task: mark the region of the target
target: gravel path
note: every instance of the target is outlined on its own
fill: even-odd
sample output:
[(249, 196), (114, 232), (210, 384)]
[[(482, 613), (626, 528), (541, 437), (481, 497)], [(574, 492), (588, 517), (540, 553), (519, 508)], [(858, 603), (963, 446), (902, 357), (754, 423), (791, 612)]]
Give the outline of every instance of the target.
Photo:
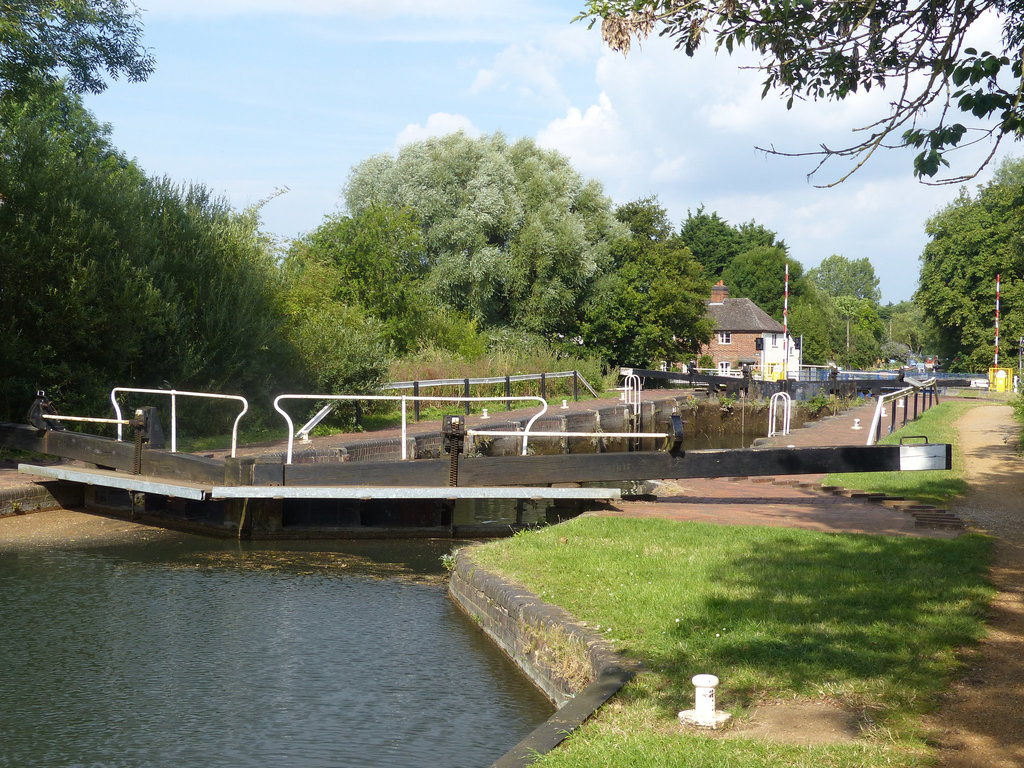
[(1016, 450), (1019, 428), (1008, 405), (972, 407), (957, 423), (971, 491), (953, 508), (958, 514), (996, 537), (992, 582), (1000, 590), (991, 608), (989, 632), (976, 653), (969, 659), (966, 673), (949, 693), (933, 724), (941, 733), (940, 767), (949, 768), (1021, 768), (1024, 764), (1024, 527), (1024, 461)]

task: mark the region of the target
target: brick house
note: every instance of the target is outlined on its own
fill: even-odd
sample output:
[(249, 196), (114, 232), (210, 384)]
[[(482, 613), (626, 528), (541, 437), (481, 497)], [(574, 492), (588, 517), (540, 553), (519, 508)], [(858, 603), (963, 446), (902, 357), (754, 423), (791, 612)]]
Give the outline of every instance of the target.
[(711, 297), (707, 304), (707, 311), (715, 326), (710, 344), (700, 350), (701, 355), (707, 354), (711, 356), (719, 373), (726, 374), (738, 371), (744, 364), (760, 370), (764, 378), (776, 379), (782, 376), (784, 349), (789, 351), (788, 371), (795, 374), (799, 369), (800, 353), (791, 336), (785, 345), (783, 325), (770, 316), (748, 298), (729, 298), (729, 290), (720, 280), (712, 289)]

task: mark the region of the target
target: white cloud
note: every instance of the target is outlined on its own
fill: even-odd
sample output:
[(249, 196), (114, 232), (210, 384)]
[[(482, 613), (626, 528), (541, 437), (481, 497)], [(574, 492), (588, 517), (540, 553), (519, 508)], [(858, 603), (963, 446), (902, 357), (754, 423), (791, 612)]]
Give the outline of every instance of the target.
[(637, 147), (607, 94), (601, 93), (597, 103), (582, 111), (576, 108), (570, 108), (564, 117), (556, 119), (538, 133), (536, 139), (540, 146), (556, 150), (568, 156), (577, 170), (585, 176), (613, 180), (629, 173), (636, 163), (642, 162), (642, 153)]
[(482, 133), (466, 116), (439, 112), (429, 115), (425, 125), (414, 123), (407, 125), (398, 135), (395, 142), (396, 149), (404, 145), (429, 138), (443, 136), (460, 130), (473, 138), (479, 137)]
[(650, 172), (650, 177), (652, 181), (659, 182), (674, 182), (686, 174), (690, 162), (684, 153), (670, 157), (659, 159)]
[(568, 63), (583, 60), (594, 55), (600, 50), (599, 41), (580, 28), (568, 28), (545, 34), (541, 40), (520, 42), (507, 46), (496, 54), (490, 67), (479, 68), (468, 94), (476, 96), (492, 90), (514, 92), (525, 98), (535, 98), (557, 104), (560, 109), (569, 103), (563, 88), (563, 71)]
[(522, 45), (517, 44), (506, 47), (495, 58), (493, 67), (480, 70), (470, 89), (470, 95), (478, 95), (486, 90), (514, 88), (516, 92), (525, 95), (536, 93), (541, 97), (565, 102), (565, 98), (557, 73), (561, 66), (561, 60), (558, 55), (548, 50), (541, 49), (530, 43)]

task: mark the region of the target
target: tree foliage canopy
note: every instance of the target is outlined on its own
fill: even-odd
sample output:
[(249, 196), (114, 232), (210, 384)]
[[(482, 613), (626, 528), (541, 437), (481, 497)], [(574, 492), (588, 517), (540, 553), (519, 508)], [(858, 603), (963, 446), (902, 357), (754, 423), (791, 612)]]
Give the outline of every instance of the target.
[(996, 274), (1002, 278), (1000, 328), (1005, 348), (1016, 349), (1016, 340), (1024, 334), (1024, 171), (1024, 160), (1006, 160), (994, 175), (992, 182), (979, 188), (974, 196), (964, 189), (956, 200), (929, 220), (926, 227), (930, 240), (923, 253), (919, 287), (914, 299), (937, 326), (940, 355), (961, 370), (983, 371), (994, 362), (994, 339)]
[(236, 213), (202, 186), (180, 187), (166, 180), (152, 180), (111, 146), (105, 134), (77, 99), (59, 90), (33, 94), (25, 103), (5, 102), (0, 109), (0, 247), (4, 275), (0, 290), (0, 359), (19, 362), (0, 371), (0, 411), (20, 417), (35, 390), (43, 388), (72, 408), (103, 408), (111, 386), (161, 386), (167, 381), (178, 388), (259, 393), (288, 368), (277, 308), (277, 271), (271, 252), (258, 232), (255, 212)]
[(775, 232), (753, 221), (746, 222), (735, 227), (719, 216), (717, 212), (707, 213), (701, 205), (695, 213), (688, 210), (687, 217), (682, 223), (679, 234), (680, 239), (691, 251), (704, 268), (709, 277), (719, 277), (734, 258), (740, 254), (755, 247), (777, 247), (784, 252), (788, 250), (784, 241), (780, 240)]
[(12, 93), (21, 97), (34, 88), (64, 77), (70, 91), (97, 93), (105, 89), (104, 75), (116, 78), (123, 75), (131, 82), (145, 80), (153, 70), (153, 59), (141, 43), (142, 29), (137, 10), (129, 0), (4, 0), (0, 5), (0, 96)]
[[(838, 180), (846, 179), (880, 147), (909, 146), (917, 148), (913, 172), (920, 177), (934, 178), (947, 163), (948, 150), (990, 137), (996, 146), (1002, 137), (1020, 138), (1024, 124), (1022, 49), (1024, 42), (1024, 4), (1018, 0), (840, 0), (834, 1), (794, 0), (698, 0), (682, 3), (671, 0), (587, 0), (579, 18), (600, 21), (603, 39), (612, 49), (628, 53), (633, 37), (642, 39), (655, 30), (675, 41), (676, 47), (691, 55), (707, 40), (730, 53), (744, 45), (761, 56), (764, 94), (779, 92), (790, 108), (795, 100), (842, 100), (857, 92), (888, 88), (890, 109), (866, 126), (857, 126), (859, 139), (846, 148), (820, 148), (821, 163), (835, 157), (847, 158), (853, 167)], [(1003, 27), (1003, 50), (979, 52), (966, 44), (967, 33), (983, 14), (999, 12)], [(924, 123), (926, 110), (931, 109), (934, 123)], [(964, 175), (942, 181), (962, 181)]]
[(807, 276), (831, 297), (850, 296), (860, 299), (869, 299), (877, 304), (881, 297), (879, 282), (872, 265), (867, 257), (854, 260), (834, 254), (822, 260), (818, 267), (811, 269)]
[(533, 141), (525, 139), (509, 144), (501, 134), (473, 139), (460, 132), (407, 145), (394, 157), (385, 154), (372, 157), (353, 168), (344, 194), (350, 216), (357, 217), (374, 205), (413, 210), (422, 232), (427, 291), (437, 305), (468, 315), (483, 329), (510, 326), (551, 338), (567, 338), (578, 334), (579, 309), (593, 280), (611, 264), (610, 247), (615, 238), (628, 235), (612, 214), (611, 203), (597, 182), (584, 180), (561, 154), (537, 147)]
[(722, 277), (732, 296), (749, 298), (766, 312), (781, 321), (785, 300), (785, 279), (786, 265), (789, 264), (790, 302), (803, 293), (803, 268), (798, 262), (788, 257), (782, 248), (775, 246), (759, 246), (743, 252), (731, 261), (723, 272)]
[(581, 335), (584, 346), (614, 364), (647, 366), (658, 360), (678, 361), (685, 359), (710, 338), (711, 326), (706, 316), (704, 300), (708, 294), (710, 282), (692, 254), (673, 233), (665, 209), (652, 197), (618, 206), (615, 217), (630, 228), (633, 238), (618, 241), (613, 251), (617, 267), (598, 278), (586, 306)]

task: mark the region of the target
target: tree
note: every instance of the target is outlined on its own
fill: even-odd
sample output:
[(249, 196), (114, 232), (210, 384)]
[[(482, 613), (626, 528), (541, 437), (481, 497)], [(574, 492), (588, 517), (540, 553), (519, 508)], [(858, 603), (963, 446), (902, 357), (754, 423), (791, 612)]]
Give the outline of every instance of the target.
[(778, 239), (777, 233), (752, 220), (741, 224), (736, 230), (737, 234), (737, 252), (743, 252), (756, 247), (768, 247), (777, 248), (788, 254), (788, 247), (783, 240)]
[(711, 326), (706, 316), (704, 300), (709, 290), (709, 282), (692, 254), (671, 231), (666, 212), (654, 198), (647, 198), (617, 207), (615, 217), (630, 227), (632, 238), (618, 241), (613, 251), (617, 267), (598, 279), (586, 307), (581, 333), (584, 345), (613, 365), (651, 365), (660, 360), (677, 361), (687, 359), (711, 336)]
[(376, 390), (385, 379), (392, 353), (383, 322), (367, 315), (358, 304), (351, 305), (339, 300), (345, 290), (342, 270), (332, 263), (292, 252), (285, 261), (283, 268), (285, 279), (282, 294), (282, 308), (287, 319), (285, 335), (297, 355), (299, 364), (306, 375), (306, 382), (315, 392), (327, 394), (370, 392)]
[(617, 220), (629, 227), (634, 239), (643, 238), (656, 242), (665, 241), (672, 235), (672, 225), (668, 218), (666, 209), (659, 205), (656, 197), (651, 196), (623, 204), (616, 208), (614, 214)]
[(0, 5), (0, 98), (13, 94), (19, 98), (38, 87), (64, 77), (70, 91), (97, 93), (105, 89), (104, 74), (116, 79), (123, 75), (131, 82), (144, 81), (153, 70), (153, 58), (141, 44), (142, 29), (137, 9), (130, 1), (122, 0), (11, 0)]
[(417, 308), (422, 304), (421, 283), (426, 271), (426, 257), (420, 229), (411, 210), (393, 208), (383, 204), (372, 204), (353, 217), (338, 215), (328, 216), (317, 229), (291, 246), (290, 261), (311, 261), (330, 265), (335, 269), (331, 279), (333, 301), (360, 308), (367, 315), (380, 321), (390, 342), (400, 354), (415, 345)]
[[(710, 37), (718, 51), (746, 46), (759, 55), (765, 95), (776, 90), (790, 107), (796, 99), (840, 101), (860, 91), (889, 87), (892, 92), (889, 110), (858, 130), (862, 137), (846, 147), (805, 153), (822, 157), (820, 166), (833, 157), (847, 159), (852, 167), (837, 180), (842, 181), (862, 166), (879, 147), (908, 146), (921, 150), (914, 159), (914, 173), (920, 178), (935, 177), (950, 150), (988, 138), (994, 145), (984, 168), (1002, 137), (1020, 138), (1024, 129), (1022, 50), (1024, 42), (1024, 4), (1016, 0), (937, 0), (909, 3), (899, 0), (878, 0), (867, 4), (850, 0), (831, 2), (767, 0), (739, 3), (734, 0), (698, 0), (682, 3), (671, 0), (587, 0), (578, 19), (601, 20), (602, 37), (611, 48), (628, 54), (633, 36), (641, 40), (656, 29), (691, 56)], [(1004, 33), (1002, 51), (979, 53), (965, 44), (965, 35), (981, 17), (999, 11)], [(933, 108), (933, 123), (923, 124), (925, 110)], [(980, 167), (967, 175), (944, 180), (951, 183), (975, 175)]]
[(1000, 328), (1002, 338), (1015, 340), (1024, 335), (1024, 190), (1024, 159), (1005, 160), (989, 184), (979, 187), (974, 197), (963, 188), (959, 197), (927, 222), (926, 231), (930, 239), (923, 252), (919, 287), (913, 299), (937, 327), (939, 356), (957, 370), (984, 371), (994, 362), (995, 291), (997, 273), (1002, 277)]
[(889, 304), (879, 307), (879, 316), (888, 327), (888, 341), (906, 347), (912, 357), (920, 357), (927, 353), (935, 352), (938, 348), (937, 334), (934, 324), (930, 322), (919, 305), (911, 301), (905, 301), (897, 304)]
[(839, 360), (838, 353), (843, 348), (845, 337), (845, 318), (840, 318), (834, 299), (826, 295), (812, 282), (808, 281), (804, 291), (792, 301), (789, 316), (789, 326), (791, 334), (802, 339), (801, 359), (805, 365), (825, 365)]
[(373, 204), (412, 209), (422, 233), (427, 273), (423, 284), (433, 304), (470, 317), (482, 330), (510, 326), (554, 340), (578, 335), (581, 306), (594, 279), (611, 264), (610, 248), (615, 239), (626, 236), (626, 229), (612, 216), (611, 203), (596, 182), (584, 180), (561, 154), (540, 148), (527, 138), (510, 144), (500, 134), (473, 139), (460, 132), (407, 145), (394, 157), (379, 154), (354, 167), (344, 193), (349, 216), (358, 217)]
[(881, 351), (880, 346), (885, 333), (885, 327), (878, 315), (876, 305), (868, 299), (860, 299), (850, 296), (842, 296), (834, 300), (838, 317), (845, 322), (845, 344), (841, 345), (837, 355), (837, 361), (845, 368), (866, 368), (874, 366), (878, 362)]
[(733, 298), (748, 297), (766, 312), (782, 322), (785, 299), (785, 276), (787, 262), (789, 266), (790, 301), (803, 292), (803, 270), (799, 262), (789, 258), (781, 247), (758, 246), (735, 257), (724, 271), (722, 277)]
[(703, 266), (709, 278), (720, 277), (733, 259), (739, 254), (757, 247), (779, 248), (782, 252), (789, 252), (786, 245), (775, 232), (752, 220), (734, 227), (716, 213), (706, 214), (702, 205), (695, 213), (688, 211), (680, 229), (679, 237)]
[(105, 132), (75, 97), (53, 87), (29, 94), (24, 102), (0, 102), (0, 253), (4, 262), (0, 293), (0, 360), (16, 362), (0, 369), (0, 409), (6, 418), (20, 418), (36, 389), (44, 388), (71, 412), (107, 411), (109, 389), (120, 384), (155, 388), (168, 381), (180, 389), (261, 392), (293, 370), (281, 337), (281, 318), (277, 310), (278, 274), (272, 251), (259, 233), (256, 211), (237, 213), (200, 186), (181, 188), (165, 180), (152, 180), (110, 145)]
[(866, 257), (854, 260), (835, 254), (824, 259), (819, 266), (808, 271), (807, 277), (818, 285), (827, 294), (832, 297), (851, 296), (861, 299), (869, 299), (877, 304), (880, 299), (879, 281), (870, 262)]
[(741, 251), (738, 231), (716, 213), (706, 214), (702, 205), (695, 213), (687, 211), (687, 218), (682, 222), (679, 235), (683, 243), (690, 249), (694, 256), (703, 266), (709, 278), (720, 276), (727, 265)]

